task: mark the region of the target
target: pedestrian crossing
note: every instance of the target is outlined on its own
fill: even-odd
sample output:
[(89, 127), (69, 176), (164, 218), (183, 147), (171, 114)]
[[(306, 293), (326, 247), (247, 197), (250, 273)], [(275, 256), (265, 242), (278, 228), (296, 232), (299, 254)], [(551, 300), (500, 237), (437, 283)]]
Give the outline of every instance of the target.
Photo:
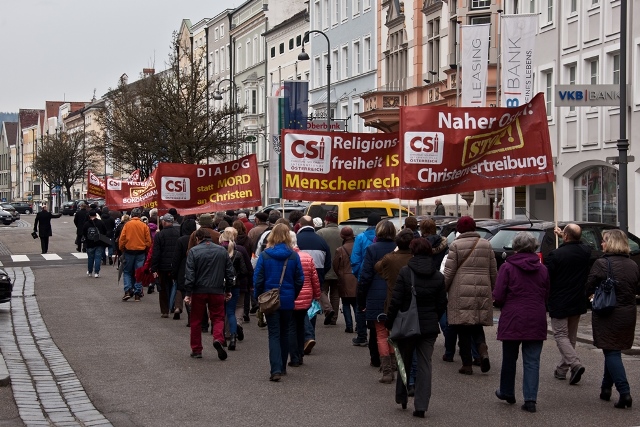
[(23, 263), (33, 263), (40, 264), (48, 262), (63, 261), (68, 261), (73, 263), (79, 260), (87, 260), (87, 253), (77, 252), (72, 252), (70, 253), (66, 253), (58, 254), (54, 253), (38, 254), (21, 254), (0, 256), (0, 267), (5, 266), (17, 266)]

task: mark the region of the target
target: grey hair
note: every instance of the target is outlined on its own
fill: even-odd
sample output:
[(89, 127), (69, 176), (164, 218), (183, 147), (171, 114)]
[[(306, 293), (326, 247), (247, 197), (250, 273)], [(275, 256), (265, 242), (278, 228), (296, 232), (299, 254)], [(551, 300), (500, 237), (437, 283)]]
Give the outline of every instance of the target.
[(526, 231), (522, 231), (517, 233), (512, 243), (512, 248), (514, 251), (519, 253), (524, 252), (533, 253), (537, 249), (538, 243), (536, 239), (532, 233)]

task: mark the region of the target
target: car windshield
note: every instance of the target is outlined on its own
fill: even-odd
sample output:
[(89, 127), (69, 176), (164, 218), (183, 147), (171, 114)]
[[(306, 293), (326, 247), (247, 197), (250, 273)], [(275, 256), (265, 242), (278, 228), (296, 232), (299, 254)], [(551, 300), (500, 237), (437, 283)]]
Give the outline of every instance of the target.
[[(476, 231), (480, 236), (480, 237), (488, 240), (492, 238), (492, 233), (485, 229), (479, 228), (477, 228)], [(447, 240), (449, 245), (455, 240), (457, 232), (453, 231), (447, 236)]]
[(504, 229), (499, 231), (494, 235), (490, 242), (494, 250), (508, 250), (512, 249), (512, 244), (513, 240), (517, 234), (521, 231), (527, 231), (531, 233), (536, 239), (539, 247), (541, 241), (545, 231), (539, 230), (528, 230), (508, 229)]

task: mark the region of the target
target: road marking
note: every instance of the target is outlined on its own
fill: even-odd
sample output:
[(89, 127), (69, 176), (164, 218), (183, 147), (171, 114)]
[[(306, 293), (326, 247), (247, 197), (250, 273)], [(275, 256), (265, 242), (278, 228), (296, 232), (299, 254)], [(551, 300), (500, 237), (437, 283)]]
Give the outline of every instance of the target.
[(41, 254), (42, 257), (46, 260), (60, 260), (62, 259), (59, 255), (55, 254)]
[(79, 259), (87, 259), (88, 257), (87, 253), (72, 253), (70, 254)]
[(11, 255), (13, 262), (28, 262), (29, 260), (28, 256), (26, 255)]

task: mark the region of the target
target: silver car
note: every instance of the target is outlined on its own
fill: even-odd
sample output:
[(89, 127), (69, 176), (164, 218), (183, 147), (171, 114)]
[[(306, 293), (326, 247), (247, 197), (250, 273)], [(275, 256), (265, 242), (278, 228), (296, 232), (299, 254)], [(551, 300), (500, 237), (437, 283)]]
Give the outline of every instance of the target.
[(0, 207), (0, 222), (5, 225), (11, 225), (14, 220), (10, 212), (3, 210)]
[(0, 206), (3, 210), (8, 212), (11, 214), (13, 222), (19, 219), (20, 219), (20, 214), (11, 204), (7, 203), (1, 203)]

